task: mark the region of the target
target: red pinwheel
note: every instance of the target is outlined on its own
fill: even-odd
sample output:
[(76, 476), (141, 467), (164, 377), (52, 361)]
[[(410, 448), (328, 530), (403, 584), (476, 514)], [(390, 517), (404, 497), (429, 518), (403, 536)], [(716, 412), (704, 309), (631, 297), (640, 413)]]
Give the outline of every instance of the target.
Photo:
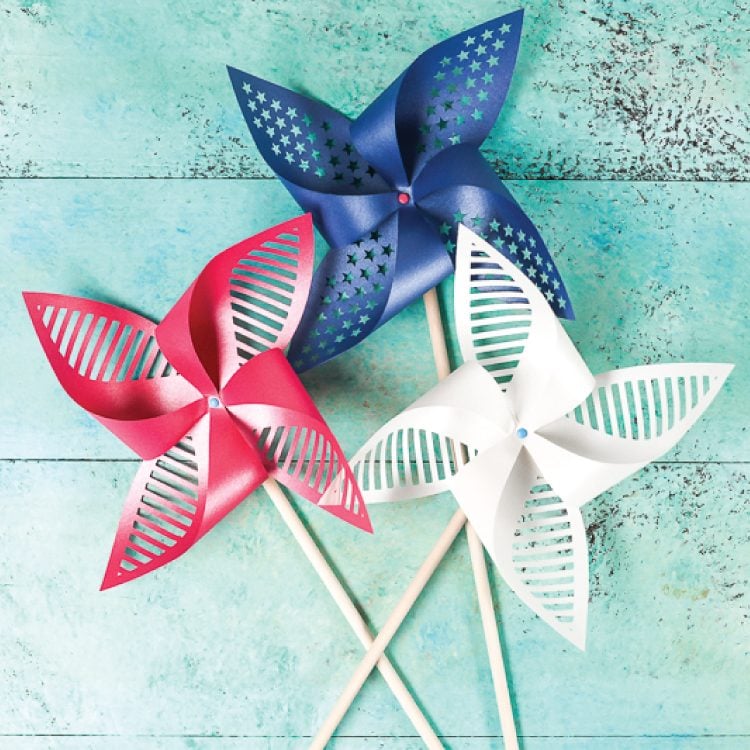
[(212, 259), (160, 324), (110, 304), (65, 295), (25, 292), (24, 297), (36, 331), (51, 366), (69, 395), (144, 459), (129, 491), (102, 586), (103, 590), (148, 573), (181, 555), (270, 476), (316, 504), (341, 470), (349, 477), (331, 503), (327, 496), (324, 509), (359, 528), (372, 531), (365, 505), (338, 443), (283, 354), (299, 322), (309, 292), (315, 243), (308, 213), (234, 245)]

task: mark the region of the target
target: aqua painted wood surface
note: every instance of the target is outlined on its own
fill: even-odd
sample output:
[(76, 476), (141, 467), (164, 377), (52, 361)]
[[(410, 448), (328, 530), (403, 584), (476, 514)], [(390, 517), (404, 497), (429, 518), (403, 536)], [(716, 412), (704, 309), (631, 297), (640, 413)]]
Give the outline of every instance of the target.
[[(473, 23), (514, 8), (482, 0), (464, 9), (446, 0), (378, 3), (355, 0), (301, 4), (287, 0), (100, 3), (0, 0), (0, 307), (4, 356), (0, 360), (0, 485), (4, 511), (0, 532), (0, 748), (145, 748), (303, 748), (359, 659), (360, 648), (261, 491), (252, 497), (187, 555), (154, 575), (103, 595), (97, 591), (123, 498), (136, 464), (124, 448), (69, 402), (56, 384), (27, 323), (19, 292), (28, 288), (94, 296), (160, 317), (212, 253), (297, 210), (288, 195), (268, 176), (245, 131), (222, 65), (234, 63), (357, 112), (421, 49)], [(738, 365), (725, 391), (676, 451), (586, 507), (592, 577), (589, 649), (584, 655), (568, 647), (523, 608), (499, 579), (494, 583), (524, 749), (733, 750), (750, 746), (748, 655), (750, 401), (746, 301), (750, 296), (748, 15), (743, 2), (575, 2), (529, 3), (518, 71), (505, 109), (485, 150), (544, 234), (573, 296), (579, 320), (567, 327), (594, 370), (658, 359), (735, 361)], [(399, 635), (391, 653), (449, 748), (495, 748), (498, 729), (465, 543), (459, 541)], [(434, 381), (423, 311), (417, 304), (349, 354), (304, 378), (348, 452)], [(297, 505), (375, 628), (381, 624), (453, 510), (447, 497), (372, 511), (377, 535), (367, 539), (305, 504)], [(374, 676), (342, 726), (335, 748), (413, 748), (421, 744), (378, 676)]]

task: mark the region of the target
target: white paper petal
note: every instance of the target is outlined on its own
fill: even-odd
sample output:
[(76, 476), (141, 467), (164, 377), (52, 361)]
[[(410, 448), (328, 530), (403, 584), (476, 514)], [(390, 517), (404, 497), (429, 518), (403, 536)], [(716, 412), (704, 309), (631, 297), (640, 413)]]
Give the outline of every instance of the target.
[(367, 503), (394, 501), (425, 497), (448, 489), (451, 479), (466, 461), (508, 434), (513, 428), (503, 395), (498, 389), (493, 379), (476, 363), (468, 363), (457, 370), (383, 427), (362, 447), (350, 462), (356, 479)]
[(595, 386), (588, 398), (570, 414), (540, 429), (537, 434), (529, 437), (529, 448), (546, 477), (567, 500), (583, 504), (668, 451), (681, 439), (714, 399), (732, 368), (731, 364), (677, 363), (641, 366), (610, 371), (597, 376)]
[[(529, 453), (516, 443), (519, 452), (508, 473), (502, 472), (507, 466), (503, 452), (496, 455), (497, 446), (483, 453), (457, 475), (452, 484), (454, 494), (507, 583), (528, 606), (556, 631), (581, 649), (585, 644), (588, 591), (588, 557), (584, 524), (578, 506), (562, 499), (542, 476)], [(498, 481), (490, 486), (493, 470)]]
[(465, 227), (459, 225), (454, 289), (456, 326), (462, 355), (465, 361), (476, 360), (491, 373), (511, 398), (514, 412), (522, 426), (530, 431), (563, 415), (582, 401), (592, 391), (594, 379), (542, 294), (523, 272), (517, 268), (496, 249)]

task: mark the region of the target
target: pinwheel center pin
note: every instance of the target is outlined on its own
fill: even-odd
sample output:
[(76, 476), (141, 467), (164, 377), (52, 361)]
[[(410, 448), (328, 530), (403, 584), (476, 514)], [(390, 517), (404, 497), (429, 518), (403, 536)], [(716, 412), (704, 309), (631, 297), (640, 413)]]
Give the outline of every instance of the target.
[(403, 191), (398, 193), (398, 197), (397, 198), (398, 202), (402, 205), (407, 205), (411, 199), (409, 194)]
[(522, 427), (519, 427), (516, 431), (517, 437), (520, 439), (524, 439), (528, 436), (528, 432), (526, 428)]
[(216, 396), (210, 396), (208, 399), (208, 404), (210, 408), (219, 408), (222, 404), (220, 399)]

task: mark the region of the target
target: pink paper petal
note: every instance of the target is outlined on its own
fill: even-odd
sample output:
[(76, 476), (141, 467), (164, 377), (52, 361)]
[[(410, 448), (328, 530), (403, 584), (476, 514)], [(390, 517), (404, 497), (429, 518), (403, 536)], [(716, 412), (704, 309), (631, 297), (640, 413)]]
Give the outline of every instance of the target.
[(229, 513), (268, 477), (257, 449), (246, 441), (232, 418), (222, 407), (213, 409), (196, 423), (189, 432), (161, 457), (142, 464), (132, 484), (122, 513), (102, 587), (106, 589), (124, 583), (151, 572), (179, 557)]
[(46, 355), (60, 383), (73, 400), (95, 417), (139, 455), (147, 459), (160, 455), (181, 437), (206, 409), (204, 400), (191, 384), (177, 373), (158, 348), (155, 337), (156, 324), (143, 317), (113, 305), (65, 295), (25, 292), (24, 297), (35, 330)]
[(272, 347), (282, 349), (288, 344), (302, 314), (309, 290), (314, 256), (314, 240), (311, 217), (307, 214), (267, 230), (228, 249), (213, 259), (158, 327), (156, 335), (160, 345), (179, 371), (205, 393), (217, 392), (248, 359)]

